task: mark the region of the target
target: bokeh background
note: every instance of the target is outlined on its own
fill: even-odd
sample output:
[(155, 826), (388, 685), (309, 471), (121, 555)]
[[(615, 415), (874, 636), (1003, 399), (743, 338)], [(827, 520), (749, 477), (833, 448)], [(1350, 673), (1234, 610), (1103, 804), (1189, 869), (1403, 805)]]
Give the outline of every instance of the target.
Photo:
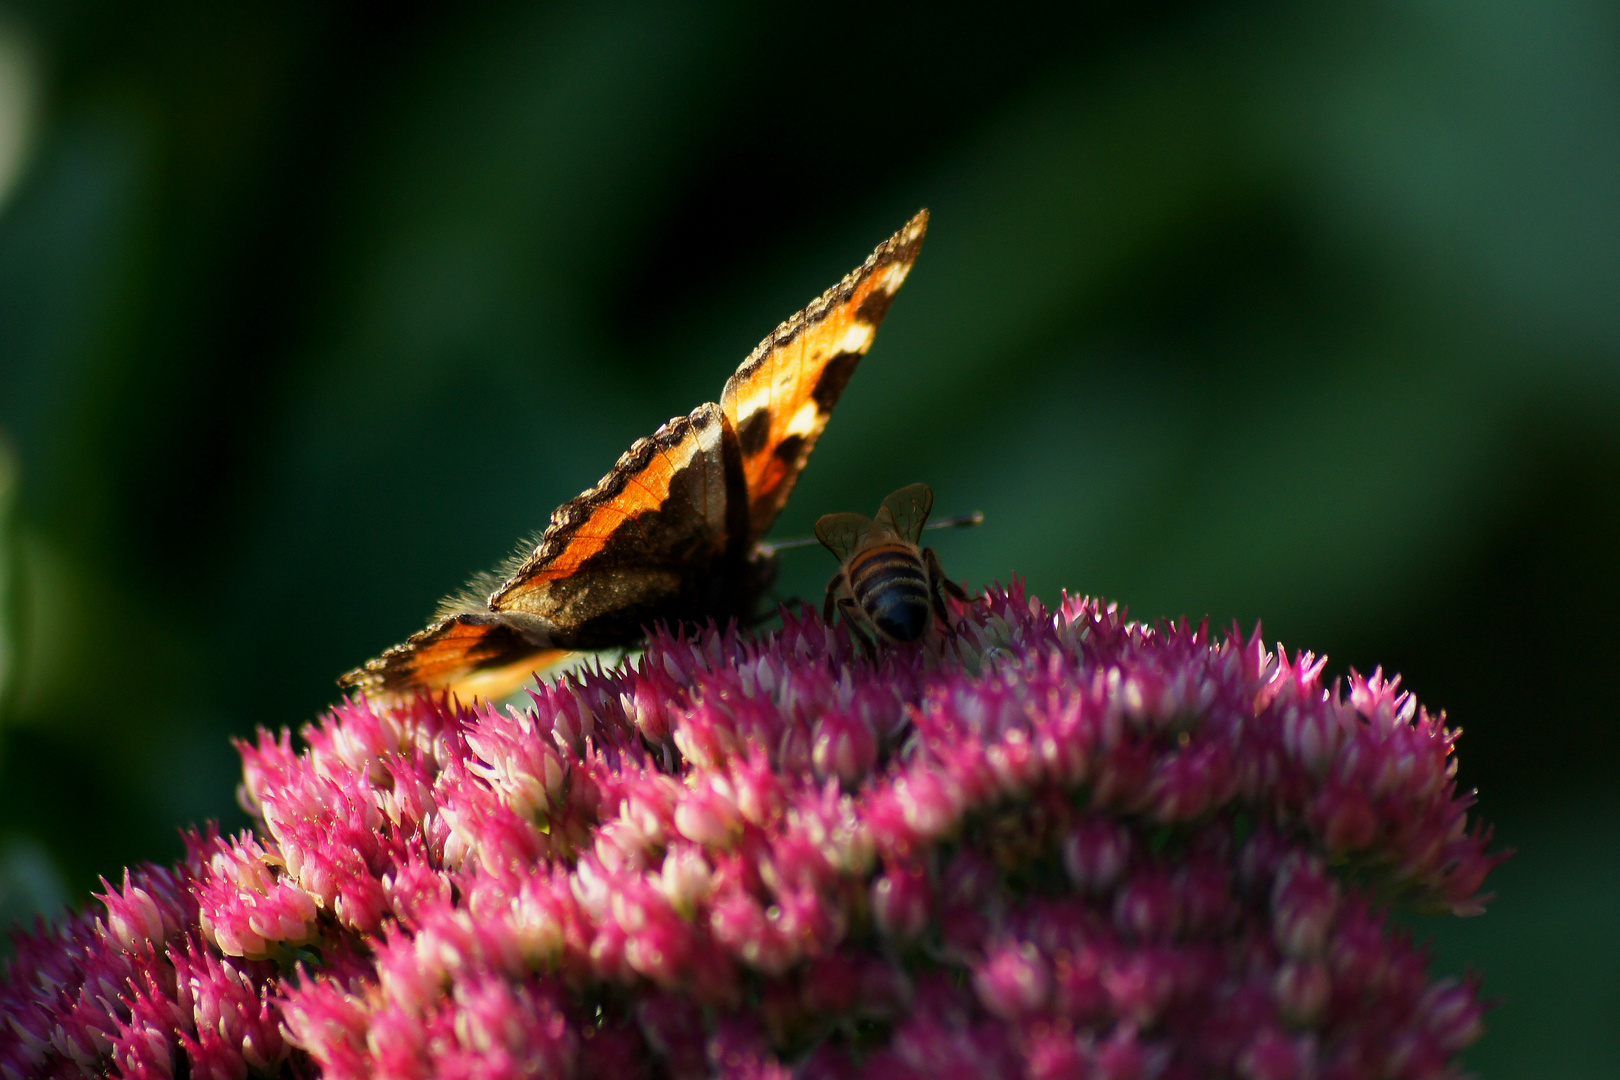
[[(176, 826), (211, 817), (238, 828), (232, 735), (307, 721), (335, 697), (334, 676), (420, 627), (439, 596), (499, 558), (657, 423), (712, 397), (751, 345), (925, 204), (935, 215), (924, 253), (775, 532), (802, 536), (821, 512), (871, 509), (890, 488), (926, 478), (943, 513), (984, 510), (984, 528), (937, 539), (948, 570), (977, 584), (1019, 573), (1048, 601), (1064, 588), (1116, 598), (1140, 618), (1206, 614), (1330, 656), (1333, 670), (1384, 665), (1464, 728), (1461, 777), (1517, 856), (1493, 878), (1499, 897), (1484, 918), (1412, 921), (1446, 971), (1480, 970), (1501, 1007), (1468, 1064), (1487, 1077), (1620, 1076), (1620, 737), (1614, 705), (1620, 631), (1620, 9), (1588, 0), (1349, 0), (1339, 3), (1070, 3), (1043, 10), (893, 5), (7, 0), (0, 19), (0, 904), (6, 920), (76, 901), (126, 862), (177, 856)], [(813, 548), (786, 555), (783, 595), (818, 596), (832, 560)]]

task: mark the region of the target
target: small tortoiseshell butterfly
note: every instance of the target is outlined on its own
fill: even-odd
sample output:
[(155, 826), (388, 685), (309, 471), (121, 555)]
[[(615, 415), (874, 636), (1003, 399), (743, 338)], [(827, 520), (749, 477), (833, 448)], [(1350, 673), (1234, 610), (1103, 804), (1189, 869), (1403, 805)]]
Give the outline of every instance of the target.
[(775, 554), (759, 543), (780, 513), (830, 414), (917, 256), (929, 218), (922, 210), (853, 272), (766, 337), (725, 384), (719, 403), (707, 403), (636, 441), (598, 484), (558, 508), (536, 546), (520, 551), (509, 565), (442, 603), (433, 625), (340, 679), (340, 684), (372, 693), (401, 694), (428, 688), (499, 697), (569, 652), (633, 644), (649, 624), (750, 619), (775, 574)]

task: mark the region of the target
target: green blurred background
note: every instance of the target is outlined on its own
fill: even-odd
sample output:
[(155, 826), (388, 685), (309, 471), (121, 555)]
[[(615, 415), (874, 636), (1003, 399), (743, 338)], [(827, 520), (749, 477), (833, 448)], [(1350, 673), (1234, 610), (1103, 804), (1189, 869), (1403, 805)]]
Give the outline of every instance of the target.
[[(800, 536), (821, 512), (871, 509), (890, 488), (926, 478), (943, 513), (983, 509), (983, 529), (938, 538), (947, 569), (977, 585), (1018, 571), (1050, 602), (1063, 587), (1117, 599), (1139, 617), (1211, 614), (1365, 670), (1381, 662), (1465, 728), (1461, 776), (1518, 857), (1498, 871), (1490, 914), (1474, 920), (1413, 920), (1448, 971), (1478, 968), (1502, 1005), (1468, 1064), (1487, 1077), (1620, 1076), (1620, 804), (1612, 698), (1620, 631), (1620, 9), (1584, 0), (1445, 0), (1308, 4), (1100, 2), (949, 14), (935, 5), (387, 3), (40, 0), (0, 6), (0, 908), (7, 919), (76, 899), (128, 861), (176, 856), (176, 825), (212, 817), (239, 827), (231, 735), (307, 721), (336, 696), (333, 677), (421, 626), (439, 596), (492, 563), (660, 421), (710, 399), (752, 344), (925, 204), (935, 215), (924, 254), (775, 532)], [(784, 594), (818, 596), (832, 560), (812, 549), (785, 555)]]

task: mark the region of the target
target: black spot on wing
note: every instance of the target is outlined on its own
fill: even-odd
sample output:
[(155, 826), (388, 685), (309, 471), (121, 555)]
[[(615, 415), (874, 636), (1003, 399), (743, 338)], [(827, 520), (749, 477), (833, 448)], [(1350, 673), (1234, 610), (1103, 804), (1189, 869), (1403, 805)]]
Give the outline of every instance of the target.
[(894, 294), (882, 288), (877, 288), (860, 304), (856, 311), (856, 319), (875, 328), (882, 322), (894, 298)]
[(744, 456), (751, 459), (764, 449), (769, 435), (770, 421), (769, 409), (759, 408), (743, 419), (737, 433), (739, 445)]
[(803, 451), (805, 440), (803, 436), (795, 434), (786, 437), (774, 449), (775, 456), (785, 462), (791, 464), (796, 462)]
[(830, 413), (837, 402), (861, 359), (861, 354), (853, 352), (842, 352), (832, 356), (821, 372), (811, 395), (822, 414)]

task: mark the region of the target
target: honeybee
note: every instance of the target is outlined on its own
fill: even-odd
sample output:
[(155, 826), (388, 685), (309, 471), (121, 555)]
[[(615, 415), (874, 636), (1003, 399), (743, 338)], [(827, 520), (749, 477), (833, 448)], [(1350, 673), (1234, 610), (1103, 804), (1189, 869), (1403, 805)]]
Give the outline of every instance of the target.
[(924, 635), (935, 617), (946, 626), (945, 593), (965, 603), (971, 597), (958, 585), (945, 576), (935, 550), (919, 546), (921, 532), (927, 527), (954, 527), (979, 524), (983, 515), (974, 514), (926, 525), (934, 497), (928, 484), (918, 483), (897, 490), (884, 499), (874, 519), (853, 512), (823, 515), (814, 528), (816, 538), (840, 560), (841, 566), (827, 586), (822, 616), (830, 622), (837, 610), (870, 654), (875, 654), (875, 638), (894, 643), (916, 641)]

